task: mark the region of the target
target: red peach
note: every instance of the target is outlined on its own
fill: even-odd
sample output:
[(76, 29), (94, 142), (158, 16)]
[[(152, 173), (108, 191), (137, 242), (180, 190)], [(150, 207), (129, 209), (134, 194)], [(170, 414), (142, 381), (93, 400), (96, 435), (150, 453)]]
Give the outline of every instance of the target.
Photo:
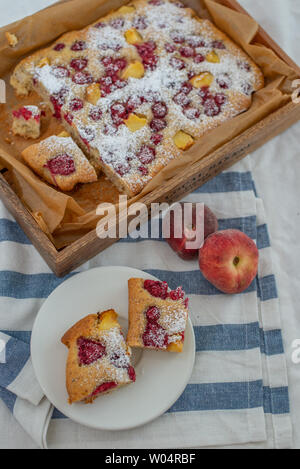
[[(196, 225), (197, 205), (192, 203), (192, 226), (188, 227), (184, 225), (184, 217), (185, 203), (180, 203), (182, 209), (182, 234), (180, 238), (175, 237), (175, 228), (174, 224), (175, 220), (173, 211), (170, 212), (170, 238), (166, 238), (166, 240), (170, 246), (178, 255), (180, 257), (185, 260), (195, 259), (198, 255), (198, 249), (187, 249), (187, 243), (194, 241), (196, 238), (196, 233), (195, 229)], [(204, 205), (204, 239), (211, 234), (218, 230), (218, 222), (216, 217), (213, 213), (208, 207)], [(199, 231), (203, 229), (203, 227), (199, 227)]]
[(205, 241), (203, 246), (199, 251), (199, 265), (204, 277), (218, 289), (223, 292), (229, 294), (233, 294), (240, 293), (247, 289), (257, 274), (259, 253), (256, 245), (252, 239), (251, 239), (241, 231), (232, 229), (217, 232), (209, 236)]

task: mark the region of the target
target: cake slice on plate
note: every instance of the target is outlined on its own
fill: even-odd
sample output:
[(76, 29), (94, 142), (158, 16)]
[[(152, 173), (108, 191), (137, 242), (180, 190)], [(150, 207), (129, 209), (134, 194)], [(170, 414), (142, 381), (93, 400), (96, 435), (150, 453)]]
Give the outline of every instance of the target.
[(136, 378), (135, 371), (131, 363), (131, 351), (125, 341), (114, 310), (109, 310), (96, 314), (90, 314), (78, 322), (70, 329), (65, 334), (61, 339), (62, 343), (68, 347), (69, 351), (66, 370), (66, 385), (69, 396), (69, 403), (81, 402), (92, 403), (96, 397), (117, 389), (127, 384), (134, 382)]
[(146, 280), (139, 278), (133, 278), (128, 281), (129, 293), (129, 329), (127, 339), (127, 344), (132, 347), (137, 347), (168, 351), (173, 352), (183, 352), (184, 337), (188, 315), (188, 298), (185, 298), (185, 293), (180, 286), (174, 290), (170, 290), (166, 282), (150, 280)]

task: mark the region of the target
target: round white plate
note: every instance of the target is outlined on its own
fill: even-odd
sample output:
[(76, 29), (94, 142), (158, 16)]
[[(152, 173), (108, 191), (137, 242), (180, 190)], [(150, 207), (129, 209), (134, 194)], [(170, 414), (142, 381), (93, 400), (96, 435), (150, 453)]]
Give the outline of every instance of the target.
[(184, 348), (182, 354), (137, 349), (133, 349), (133, 361), (137, 376), (136, 382), (109, 394), (98, 397), (92, 405), (81, 403), (69, 405), (65, 382), (65, 369), (68, 351), (60, 341), (64, 333), (76, 322), (88, 314), (113, 308), (118, 313), (120, 323), (126, 335), (127, 332), (128, 304), (128, 279), (134, 277), (147, 278), (157, 280), (156, 278), (139, 270), (125, 267), (100, 267), (73, 276), (58, 287), (46, 300), (39, 312), (32, 331), (31, 348), (32, 361), (37, 378), (45, 394), (51, 403), (66, 416), (79, 423), (94, 428), (106, 430), (120, 430), (133, 428), (151, 421), (167, 411), (183, 392), (190, 378), (195, 358), (195, 342), (193, 329), (190, 319), (187, 325)]

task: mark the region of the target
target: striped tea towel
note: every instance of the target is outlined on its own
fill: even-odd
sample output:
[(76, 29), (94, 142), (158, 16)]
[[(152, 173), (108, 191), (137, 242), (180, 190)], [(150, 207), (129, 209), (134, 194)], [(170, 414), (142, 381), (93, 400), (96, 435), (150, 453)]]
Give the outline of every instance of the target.
[[(74, 448), (177, 448), (223, 446), (248, 446), (278, 448), (289, 448), (292, 440), (286, 367), (281, 331), (280, 312), (275, 280), (272, 268), (270, 243), (261, 200), (257, 198), (250, 170), (250, 157), (228, 170), (185, 198), (188, 202), (204, 202), (216, 213), (221, 229), (233, 228), (240, 229), (257, 242), (260, 252), (259, 274), (247, 291), (239, 295), (223, 295), (206, 281), (199, 270), (197, 261), (188, 262), (179, 259), (162, 239), (138, 240), (128, 239), (118, 242), (83, 266), (79, 271), (102, 265), (122, 265), (142, 269), (168, 282), (172, 289), (181, 284), (190, 298), (190, 308), (196, 339), (196, 362), (190, 382), (182, 395), (167, 413), (141, 428), (121, 432), (97, 431), (83, 427), (69, 420), (54, 409), (43, 394), (34, 376), (30, 358), (30, 335), (34, 319), (43, 301), (62, 280), (55, 277), (7, 211), (0, 204), (0, 340), (6, 343), (6, 363), (0, 365), (0, 396), (20, 424), (40, 447)], [(0, 427), (0, 445), (2, 432), (7, 432), (5, 420)]]

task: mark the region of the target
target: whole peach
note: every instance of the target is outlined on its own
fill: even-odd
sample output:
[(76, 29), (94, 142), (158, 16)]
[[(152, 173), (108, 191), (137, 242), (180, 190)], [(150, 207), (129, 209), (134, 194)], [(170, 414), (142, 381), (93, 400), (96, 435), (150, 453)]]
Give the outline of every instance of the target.
[(199, 266), (205, 278), (219, 290), (225, 293), (230, 294), (240, 293), (247, 289), (257, 274), (259, 254), (257, 247), (253, 240), (239, 230), (230, 229), (214, 233), (207, 238), (199, 252)]

